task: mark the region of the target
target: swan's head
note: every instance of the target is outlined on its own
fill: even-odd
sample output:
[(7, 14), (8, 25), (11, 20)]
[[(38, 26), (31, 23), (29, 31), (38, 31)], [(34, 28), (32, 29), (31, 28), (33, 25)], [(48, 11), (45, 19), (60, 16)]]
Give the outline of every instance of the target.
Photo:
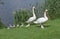
[(46, 9), (45, 11), (47, 12), (49, 10)]
[(47, 11), (48, 13), (48, 9), (46, 9), (44, 13), (48, 14)]
[(35, 6), (33, 6), (33, 9), (35, 9)]

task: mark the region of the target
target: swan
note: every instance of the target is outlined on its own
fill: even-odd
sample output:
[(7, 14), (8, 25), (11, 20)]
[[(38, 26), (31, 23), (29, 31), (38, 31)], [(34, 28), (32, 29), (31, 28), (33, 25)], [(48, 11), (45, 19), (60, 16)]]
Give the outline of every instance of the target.
[(32, 10), (33, 12), (33, 16), (29, 18), (26, 22), (27, 23), (29, 24), (25, 27), (29, 27), (31, 22), (33, 22), (36, 18), (35, 12), (34, 11), (35, 7), (33, 6)]
[(33, 22), (36, 24), (40, 24), (42, 26), (40, 27), (44, 29), (44, 26), (41, 24), (43, 23), (47, 21), (48, 21), (48, 16), (47, 18), (46, 14), (48, 10), (46, 9), (44, 13), (44, 17), (39, 18), (35, 21)]

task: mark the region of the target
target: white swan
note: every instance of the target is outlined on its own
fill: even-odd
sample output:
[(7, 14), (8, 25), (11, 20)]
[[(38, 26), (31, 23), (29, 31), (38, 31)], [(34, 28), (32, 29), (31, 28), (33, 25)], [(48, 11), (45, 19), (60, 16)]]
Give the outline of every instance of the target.
[(32, 10), (33, 12), (33, 16), (29, 18), (26, 22), (27, 23), (29, 24), (25, 27), (29, 27), (31, 22), (35, 20), (36, 18), (35, 12), (34, 11), (35, 7), (33, 6)]
[(34, 22), (34, 23), (42, 25), (41, 26), (41, 28), (45, 29), (43, 28), (45, 27), (41, 24), (47, 21), (48, 20), (48, 16), (47, 18), (46, 14), (48, 10), (46, 9), (44, 13), (44, 17), (39, 18), (35, 21)]

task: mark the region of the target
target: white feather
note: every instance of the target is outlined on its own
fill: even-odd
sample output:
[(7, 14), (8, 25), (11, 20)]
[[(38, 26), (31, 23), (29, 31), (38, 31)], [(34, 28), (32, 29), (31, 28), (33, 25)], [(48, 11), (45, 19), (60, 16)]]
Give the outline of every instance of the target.
[(26, 27), (29, 25), (30, 27), (30, 24), (29, 23), (35, 20), (36, 18), (36, 14), (35, 16), (34, 9), (35, 8), (34, 5), (32, 11), (33, 9), (33, 16), (29, 18), (26, 22), (27, 24), (28, 22), (28, 25)]
[[(39, 24), (41, 24), (47, 21), (48, 20), (48, 16), (47, 18), (46, 13), (48, 10), (46, 9), (44, 13), (44, 17), (39, 18), (35, 21), (34, 22), (34, 23)], [(42, 27), (42, 26), (41, 25), (41, 27)]]
[(33, 17), (31, 17), (27, 20), (29, 21), (25, 21), (28, 23), (33, 21), (37, 18)]

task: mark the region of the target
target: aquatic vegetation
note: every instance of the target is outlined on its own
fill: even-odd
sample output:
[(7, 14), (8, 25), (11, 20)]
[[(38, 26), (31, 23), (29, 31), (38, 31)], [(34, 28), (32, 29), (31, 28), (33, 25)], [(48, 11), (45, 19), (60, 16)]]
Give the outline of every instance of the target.
[(60, 18), (60, 0), (47, 0), (45, 1), (46, 7), (47, 8), (49, 9), (49, 15), (51, 19)]
[(30, 16), (30, 12), (31, 13), (29, 10), (23, 9), (21, 9), (14, 12), (15, 13), (14, 16), (14, 24), (21, 24), (25, 22)]
[(1, 17), (0, 19), (0, 29), (5, 27), (5, 26), (1, 21)]

